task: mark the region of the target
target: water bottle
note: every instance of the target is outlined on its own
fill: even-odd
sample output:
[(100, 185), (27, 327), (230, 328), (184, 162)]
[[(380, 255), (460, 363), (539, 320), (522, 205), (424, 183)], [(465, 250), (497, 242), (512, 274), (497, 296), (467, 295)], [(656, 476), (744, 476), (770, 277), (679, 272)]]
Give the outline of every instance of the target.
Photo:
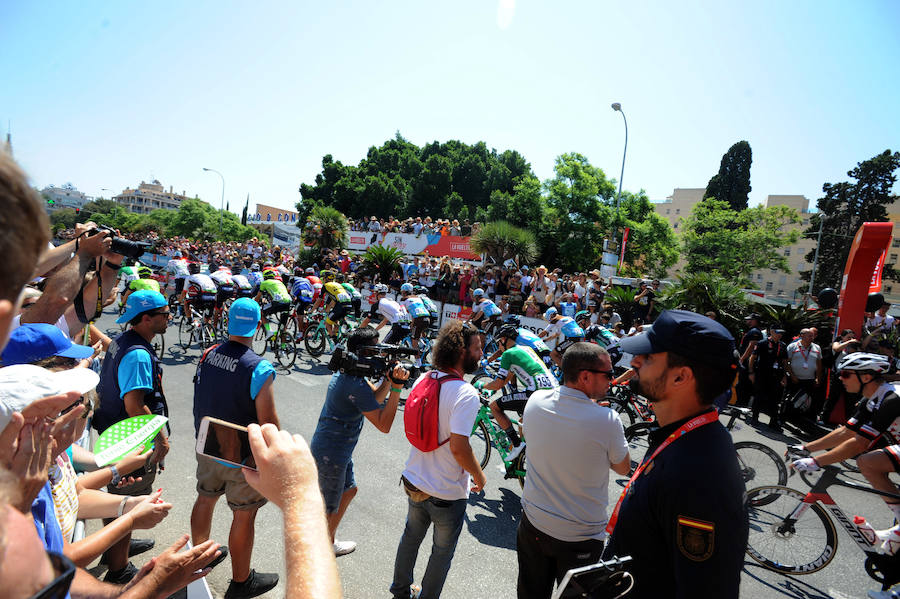
[(866, 540), (873, 545), (880, 540), (877, 535), (875, 530), (867, 521), (864, 517), (856, 515), (853, 520), (856, 527)]

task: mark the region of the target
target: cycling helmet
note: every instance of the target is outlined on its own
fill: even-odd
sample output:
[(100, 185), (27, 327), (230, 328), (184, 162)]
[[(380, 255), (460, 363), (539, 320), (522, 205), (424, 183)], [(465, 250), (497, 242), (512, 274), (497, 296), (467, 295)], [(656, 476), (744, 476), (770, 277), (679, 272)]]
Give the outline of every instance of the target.
[(849, 371), (874, 373), (881, 374), (888, 373), (891, 365), (890, 358), (884, 355), (871, 353), (860, 352), (856, 352), (847, 355), (838, 362), (837, 369), (840, 371), (848, 370)]
[(332, 282), (335, 278), (335, 273), (331, 270), (326, 269), (321, 271), (319, 277), (325, 282)]
[(481, 288), (477, 288), (472, 291), (472, 297), (475, 298), (482, 297), (484, 294), (484, 290)]
[(260, 271), (260, 265), (257, 263), (253, 263), (250, 268), (250, 270), (255, 272)]
[(408, 283), (403, 283), (400, 288), (401, 293), (410, 294), (408, 293), (413, 293), (414, 288), (412, 284)]
[(275, 280), (277, 277), (277, 273), (273, 270), (265, 270), (262, 275), (264, 280)]
[(557, 315), (558, 313), (557, 309), (554, 307), (549, 307), (545, 312), (542, 317), (546, 320), (550, 320), (553, 317)]
[(590, 313), (586, 310), (582, 310), (577, 312), (574, 316), (574, 320), (577, 322), (590, 317)]
[(497, 334), (497, 338), (516, 339), (518, 336), (518, 331), (517, 327), (511, 324), (506, 324), (500, 328)]
[(305, 270), (305, 274), (309, 275), (313, 275), (315, 274), (315, 270), (311, 267), (307, 267)]
[(140, 278), (148, 278), (152, 276), (153, 272), (149, 267), (145, 266), (140, 266), (137, 271)]
[(519, 326), (521, 322), (520, 317), (514, 314), (510, 314), (503, 320), (507, 324), (511, 324), (517, 327)]
[(298, 266), (293, 269), (293, 272), (294, 276), (303, 276), (304, 272), (303, 268)]
[(344, 275), (340, 273), (338, 273), (334, 275), (335, 281), (339, 283), (343, 283), (345, 279)]
[(200, 273), (200, 267), (199, 263), (194, 262), (190, 262), (188, 265), (188, 270), (190, 274), (196, 274)]
[(374, 289), (375, 293), (386, 293), (388, 292), (388, 288), (386, 284), (383, 284), (379, 283), (374, 286)]

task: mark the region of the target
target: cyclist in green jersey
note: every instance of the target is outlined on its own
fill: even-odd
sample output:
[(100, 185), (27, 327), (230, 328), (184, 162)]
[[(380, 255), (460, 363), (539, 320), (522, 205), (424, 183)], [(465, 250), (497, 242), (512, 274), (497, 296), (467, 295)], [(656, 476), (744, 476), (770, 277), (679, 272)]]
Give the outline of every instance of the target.
[[(284, 327), (289, 316), (291, 304), (291, 297), (286, 287), (275, 270), (265, 270), (263, 274), (263, 279), (255, 299), (261, 305), (263, 317), (274, 314), (279, 314), (280, 325)], [(271, 328), (271, 324), (267, 319), (262, 322), (268, 337), (272, 337), (276, 331)]]
[(146, 266), (141, 266), (136, 269), (138, 278), (132, 280), (128, 282), (121, 300), (123, 303), (127, 301), (128, 296), (135, 291), (142, 290), (152, 290), (160, 293), (160, 286), (159, 282), (152, 278), (153, 270)]
[(482, 386), (475, 386), (488, 391), (499, 390), (515, 378), (524, 386), (524, 390), (507, 394), (491, 402), (490, 406), (493, 417), (507, 435), (514, 447), (506, 459), (511, 462), (518, 456), (524, 446), (504, 410), (514, 410), (521, 416), (524, 411), (528, 398), (534, 391), (541, 389), (555, 389), (559, 384), (544, 362), (531, 347), (517, 345), (518, 329), (513, 325), (504, 325), (498, 332), (498, 343), (503, 352), (500, 359), (500, 368), (496, 379)]
[(362, 295), (351, 283), (345, 280), (343, 274), (336, 274), (336, 281), (341, 284), (351, 297), (351, 306), (354, 312), (354, 316), (358, 319), (361, 318), (361, 307)]

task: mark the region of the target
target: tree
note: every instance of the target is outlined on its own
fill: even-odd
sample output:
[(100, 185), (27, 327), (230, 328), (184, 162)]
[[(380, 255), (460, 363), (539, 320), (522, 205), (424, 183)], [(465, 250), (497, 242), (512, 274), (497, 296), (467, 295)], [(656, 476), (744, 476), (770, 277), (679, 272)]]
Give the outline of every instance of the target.
[(718, 173), (709, 180), (703, 199), (714, 198), (724, 201), (734, 210), (742, 210), (748, 208), (748, 197), (751, 190), (750, 179), (750, 171), (752, 160), (752, 151), (748, 142), (743, 140), (736, 143), (723, 155)]
[(679, 255), (678, 243), (673, 230), (666, 219), (656, 214), (646, 194), (643, 190), (637, 194), (623, 192), (618, 213), (615, 217), (616, 229), (629, 227), (629, 234), (625, 249), (624, 259), (621, 265), (621, 272), (626, 276), (641, 277), (648, 273), (652, 276), (658, 278), (664, 277), (668, 269), (677, 262)]
[(78, 214), (77, 222), (87, 222), (88, 220), (92, 220), (92, 215), (96, 213), (111, 213), (122, 206), (113, 200), (98, 198), (84, 204)]
[(317, 206), (312, 211), (307, 221), (307, 225), (304, 234), (305, 239), (313, 241), (313, 245), (319, 249), (332, 249), (344, 247), (348, 226), (346, 217), (337, 210), (328, 206)]
[(682, 236), (683, 252), (687, 260), (686, 273), (715, 272), (732, 282), (746, 287), (751, 285), (750, 274), (759, 268), (770, 268), (790, 272), (787, 260), (778, 250), (797, 241), (800, 233), (790, 227), (801, 221), (796, 211), (783, 205), (765, 208), (760, 206), (739, 211), (732, 210), (725, 201), (711, 198), (695, 205), (690, 216), (685, 221)]
[(509, 258), (518, 258), (519, 263), (529, 263), (537, 253), (537, 247), (535, 236), (529, 231), (512, 225), (504, 221), (497, 221), (484, 224), (470, 239), (470, 246), (474, 252), (487, 255), (495, 264), (501, 264)]
[(247, 199), (244, 206), (242, 211), (241, 222), (242, 225), (246, 226), (247, 222), (249, 202), (249, 195), (248, 193)]
[(682, 274), (674, 285), (665, 287), (659, 295), (659, 305), (666, 309), (684, 309), (703, 314), (708, 311), (716, 311), (718, 320), (738, 338), (743, 321), (743, 316), (747, 311), (749, 302), (746, 295), (739, 286), (715, 273), (707, 272), (694, 272)]
[[(900, 152), (892, 152), (888, 149), (868, 160), (861, 162), (846, 174), (854, 180), (836, 183), (824, 183), (823, 188), (824, 196), (817, 201), (819, 213), (812, 216), (809, 228), (803, 233), (806, 238), (818, 239), (818, 234), (821, 215), (826, 219), (820, 246), (815, 276), (815, 283), (818, 289), (828, 287), (839, 288), (853, 238), (863, 222), (882, 222), (888, 220), (886, 208), (899, 198), (891, 192), (897, 179), (895, 173), (900, 166)], [(885, 265), (883, 276), (895, 280), (900, 280), (900, 275), (889, 265)], [(812, 263), (815, 253), (814, 248), (805, 257), (808, 262)], [(801, 272), (801, 277), (808, 281), (812, 271)]]
[(381, 282), (386, 282), (392, 277), (394, 270), (398, 268), (403, 253), (400, 249), (388, 246), (376, 245), (368, 247), (363, 257), (361, 269), (364, 275), (372, 276), (377, 273)]
[(65, 229), (71, 229), (75, 227), (77, 214), (73, 208), (63, 208), (62, 209), (56, 210), (50, 214), (50, 223), (54, 228)]

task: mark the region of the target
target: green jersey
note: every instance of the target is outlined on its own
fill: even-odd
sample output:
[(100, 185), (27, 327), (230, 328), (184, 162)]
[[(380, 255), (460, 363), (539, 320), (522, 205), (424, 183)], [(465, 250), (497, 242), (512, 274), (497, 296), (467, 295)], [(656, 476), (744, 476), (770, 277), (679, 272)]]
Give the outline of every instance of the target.
[(270, 301), (274, 302), (287, 303), (291, 302), (291, 298), (289, 293), (283, 282), (273, 279), (263, 280), (260, 284), (260, 290)]
[(160, 292), (160, 285), (158, 281), (151, 279), (138, 278), (129, 283), (129, 289), (133, 291), (146, 290), (150, 290)]
[(352, 299), (361, 299), (361, 294), (354, 286), (346, 282), (341, 284), (347, 292), (351, 295)]
[(541, 359), (531, 347), (517, 345), (503, 352), (500, 362), (499, 376), (504, 379), (511, 371), (521, 383), (525, 385), (528, 392), (540, 389), (553, 389), (558, 387), (558, 382)]

